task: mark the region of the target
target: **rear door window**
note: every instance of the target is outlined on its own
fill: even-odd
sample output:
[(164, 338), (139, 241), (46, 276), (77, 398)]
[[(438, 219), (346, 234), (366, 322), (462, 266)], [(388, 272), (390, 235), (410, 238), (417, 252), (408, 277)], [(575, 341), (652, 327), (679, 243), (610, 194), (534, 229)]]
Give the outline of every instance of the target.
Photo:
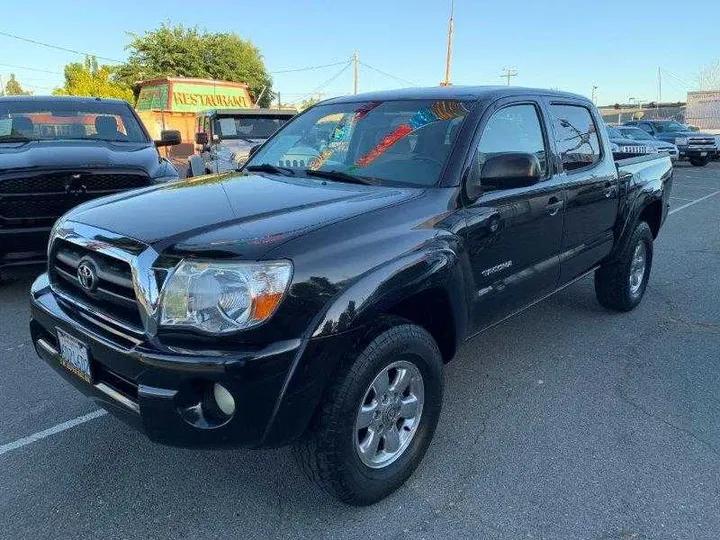
[(593, 166), (600, 161), (601, 155), (600, 144), (596, 126), (589, 108), (579, 105), (561, 105), (555, 104), (550, 107), (553, 120), (557, 148), (562, 160), (564, 170), (570, 172)]

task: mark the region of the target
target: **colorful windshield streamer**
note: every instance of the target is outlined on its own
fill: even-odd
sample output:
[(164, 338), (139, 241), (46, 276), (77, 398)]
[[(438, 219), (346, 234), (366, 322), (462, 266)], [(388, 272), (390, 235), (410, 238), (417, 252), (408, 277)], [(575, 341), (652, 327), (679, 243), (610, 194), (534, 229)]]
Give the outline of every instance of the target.
[(321, 151), (318, 156), (309, 163), (308, 168), (312, 170), (319, 170), (329, 159), (333, 154), (339, 150), (348, 148), (349, 140), (356, 123), (377, 107), (383, 103), (380, 101), (370, 102), (355, 110), (354, 114), (345, 116), (335, 127), (332, 132), (327, 148)]
[(434, 122), (450, 120), (465, 115), (469, 112), (466, 108), (463, 103), (456, 101), (442, 100), (434, 103), (430, 106), (419, 110), (405, 123), (399, 125), (389, 134), (384, 137), (377, 145), (356, 161), (356, 163), (349, 170), (355, 170), (360, 167), (364, 167), (370, 164), (397, 142), (414, 131)]

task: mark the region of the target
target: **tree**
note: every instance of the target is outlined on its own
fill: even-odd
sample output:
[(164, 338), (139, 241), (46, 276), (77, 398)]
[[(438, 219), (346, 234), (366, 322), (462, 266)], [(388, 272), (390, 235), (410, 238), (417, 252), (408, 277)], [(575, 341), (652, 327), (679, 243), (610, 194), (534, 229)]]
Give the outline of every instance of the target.
[(298, 108), (299, 111), (302, 111), (314, 105), (320, 101), (322, 99), (318, 96), (312, 96), (308, 98), (303, 100), (300, 104)]
[(217, 33), (201, 30), (196, 27), (187, 28), (182, 25), (162, 24), (160, 28), (141, 35), (131, 34), (132, 40), (126, 48), (129, 52), (128, 62), (119, 68), (119, 76), (129, 86), (133, 86), (137, 81), (165, 77), (194, 77), (247, 83), (250, 94), (254, 101), (262, 92), (262, 97), (259, 104), (264, 107), (269, 105), (273, 99), (272, 80), (265, 67), (261, 52), (250, 41), (241, 39), (236, 33)]
[(117, 80), (117, 68), (106, 65), (98, 65), (96, 57), (87, 57), (83, 63), (77, 62), (67, 64), (64, 69), (65, 81), (64, 86), (53, 91), (54, 95), (88, 96), (124, 99), (133, 103), (133, 94), (131, 89), (126, 83)]
[(8, 81), (6, 84), (4, 91), (5, 95), (29, 95), (32, 93), (29, 91), (25, 91), (15, 77), (15, 73), (11, 73)]
[(701, 69), (699, 77), (699, 90), (720, 90), (720, 60), (706, 66)]

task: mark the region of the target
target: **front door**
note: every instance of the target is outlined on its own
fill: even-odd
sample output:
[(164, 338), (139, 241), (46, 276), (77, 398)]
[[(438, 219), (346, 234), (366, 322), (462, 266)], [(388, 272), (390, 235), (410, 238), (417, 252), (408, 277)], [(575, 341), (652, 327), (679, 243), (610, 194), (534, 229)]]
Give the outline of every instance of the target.
[(480, 171), (486, 158), (500, 153), (519, 152), (536, 154), (540, 163), (542, 178), (537, 183), (523, 187), (506, 187), (480, 182), (480, 188), (465, 189), (470, 197), (474, 191), (478, 195), (466, 208), (466, 240), (474, 282), (472, 286), (472, 327), (478, 331), (506, 317), (555, 289), (559, 275), (559, 251), (563, 228), (564, 193), (555, 180), (549, 160), (549, 133), (538, 102), (525, 101), (519, 102), (504, 102), (497, 107), (481, 128), (482, 132), (474, 154), (471, 170)]

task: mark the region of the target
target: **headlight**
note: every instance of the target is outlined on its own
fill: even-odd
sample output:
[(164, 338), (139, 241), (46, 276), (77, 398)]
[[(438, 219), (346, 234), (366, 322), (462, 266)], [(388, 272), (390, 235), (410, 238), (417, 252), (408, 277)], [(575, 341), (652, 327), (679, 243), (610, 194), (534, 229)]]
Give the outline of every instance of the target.
[(215, 334), (222, 334), (252, 327), (269, 319), (276, 310), (284, 296), (292, 275), (292, 264), (288, 261), (248, 263), (240, 262), (232, 263), (201, 261), (182, 261), (169, 276), (162, 295), (160, 325), (166, 327), (189, 327)]
[(684, 146), (688, 144), (688, 138), (685, 137), (675, 138), (675, 144), (679, 146)]
[(180, 179), (178, 175), (172, 175), (170, 176), (163, 176), (157, 177), (152, 180), (153, 184), (159, 184), (176, 181)]
[(611, 152), (616, 153), (620, 152), (620, 147), (616, 143), (612, 143), (611, 141)]

